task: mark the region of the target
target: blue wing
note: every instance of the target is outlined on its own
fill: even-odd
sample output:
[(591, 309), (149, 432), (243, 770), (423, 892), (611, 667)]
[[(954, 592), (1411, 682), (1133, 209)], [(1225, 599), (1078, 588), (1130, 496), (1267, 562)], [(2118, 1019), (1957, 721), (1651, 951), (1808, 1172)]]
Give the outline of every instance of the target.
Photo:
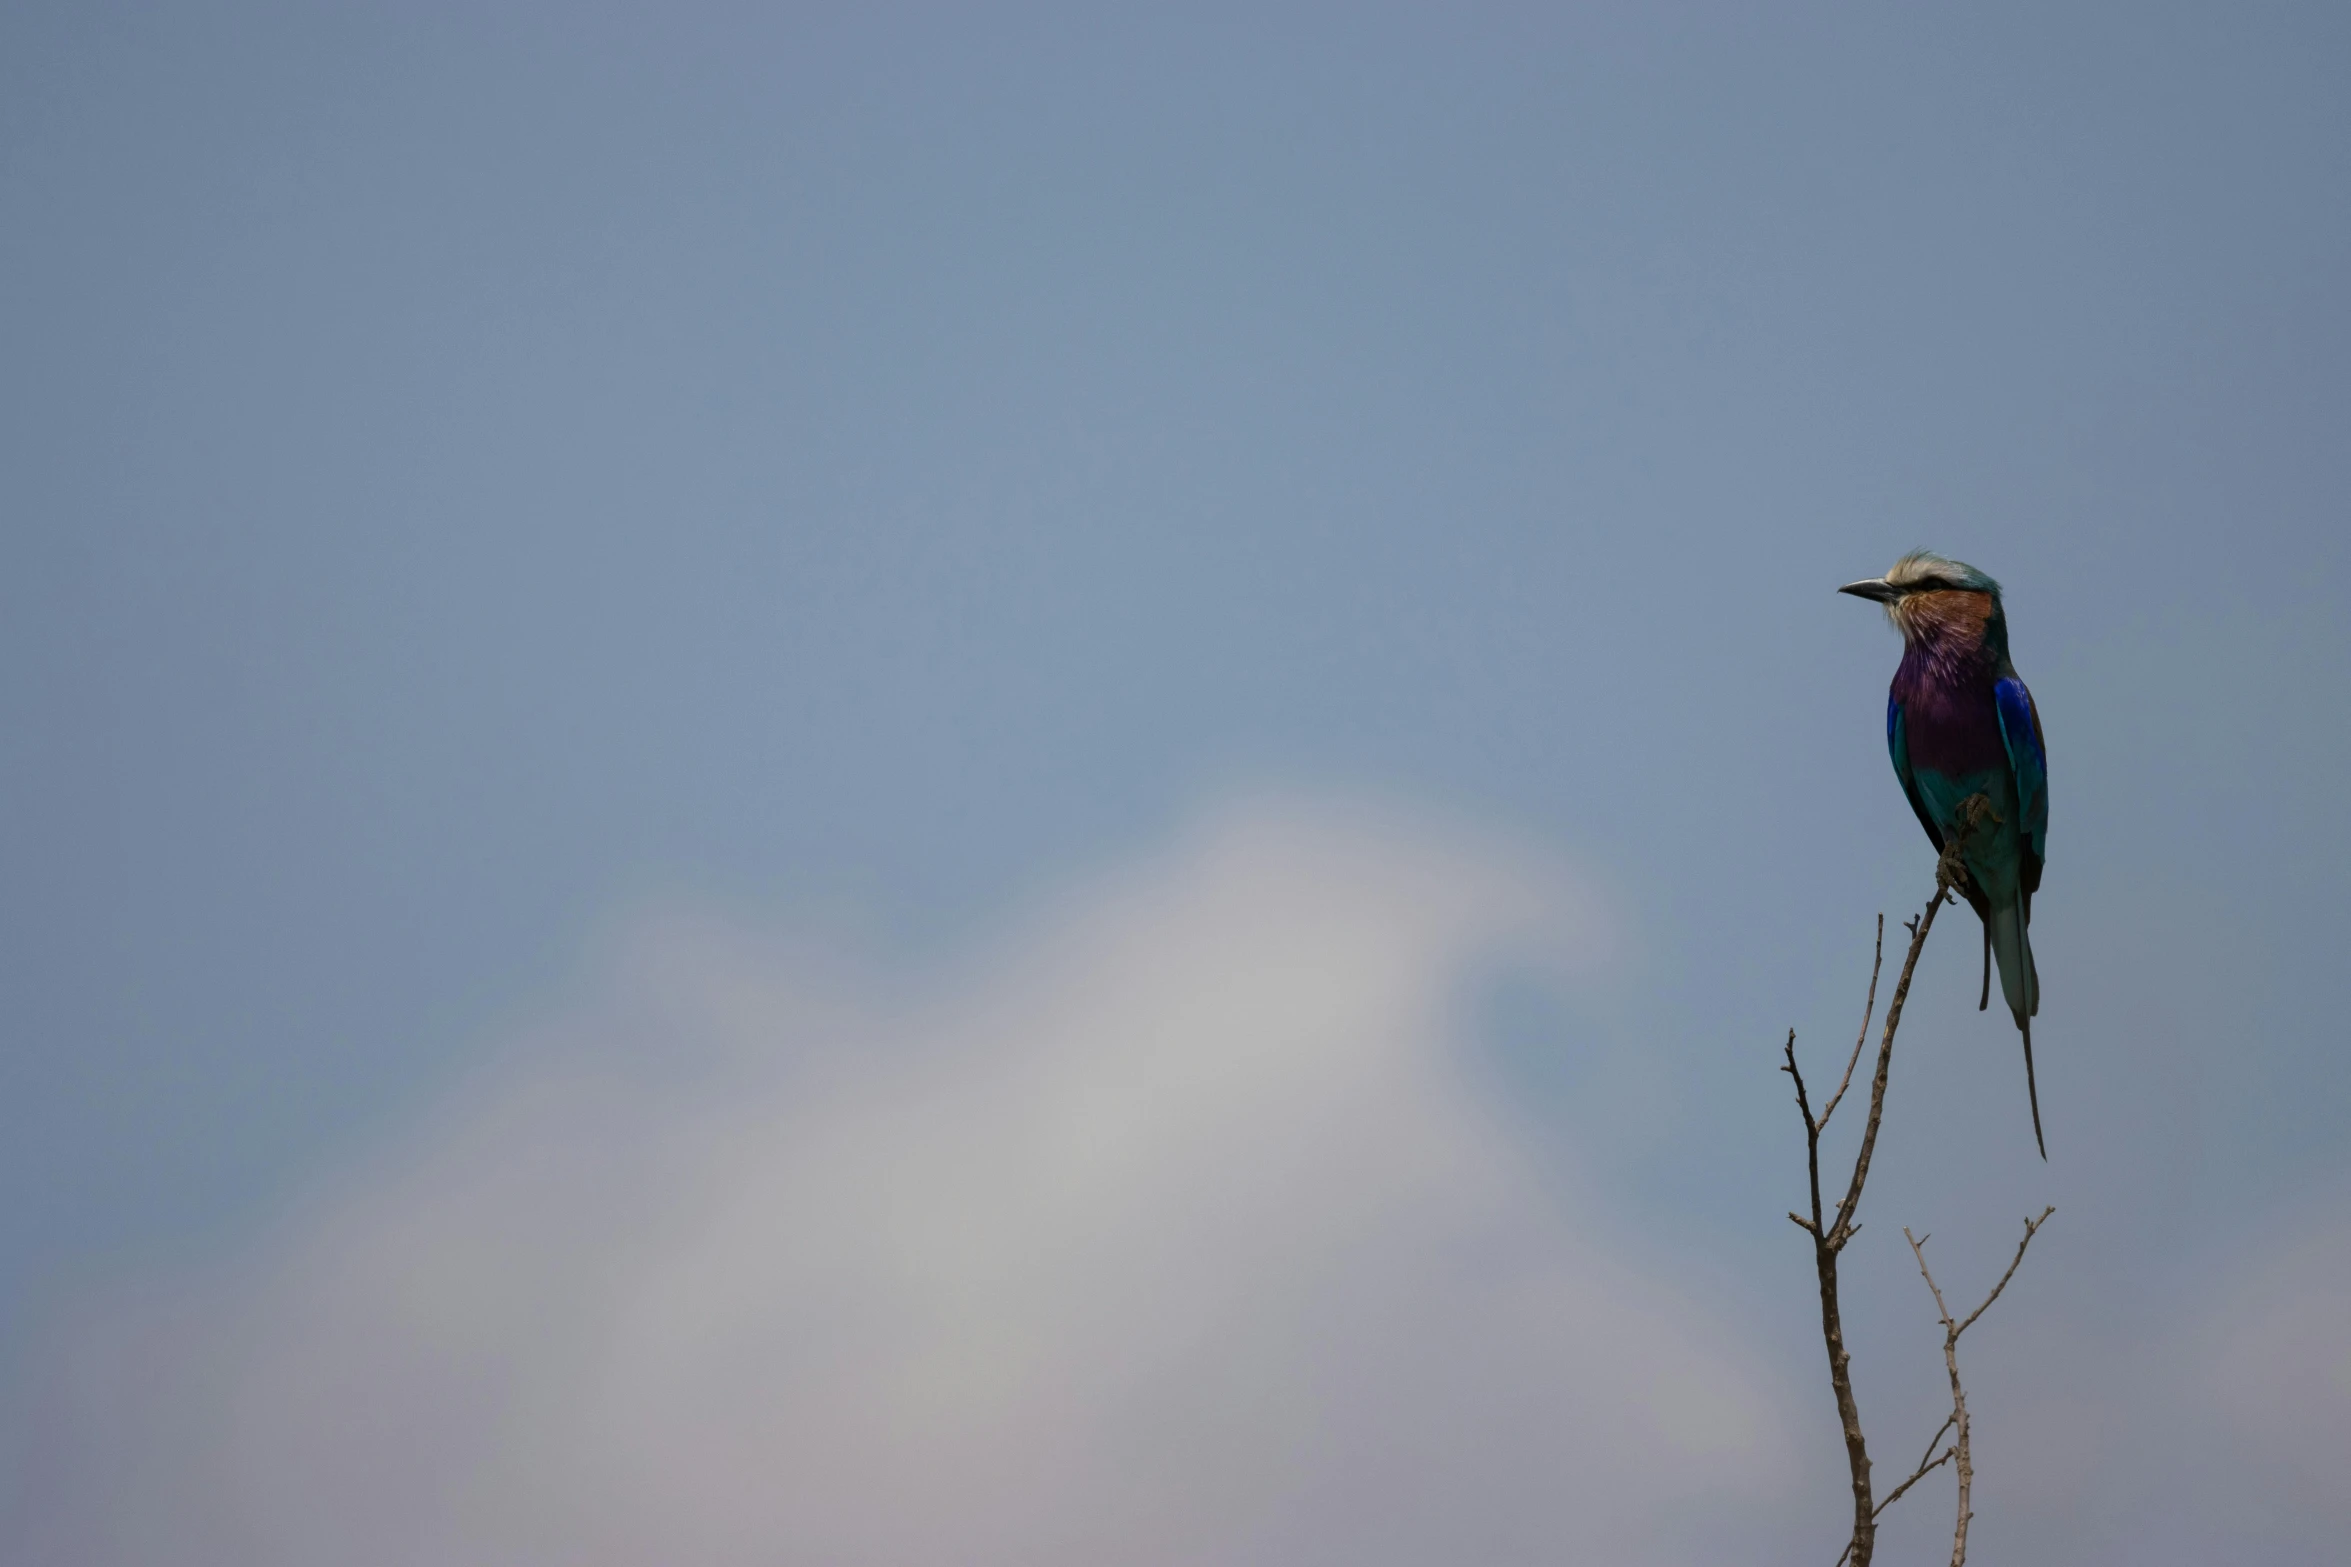
[(2020, 839), (2027, 852), (2024, 881), (2027, 892), (2036, 890), (2045, 853), (2048, 808), (2047, 775), (2044, 741), (2033, 700), (2023, 682), (2011, 676), (1995, 682), (1994, 695), (2003, 741), (2015, 780), (2018, 798)]

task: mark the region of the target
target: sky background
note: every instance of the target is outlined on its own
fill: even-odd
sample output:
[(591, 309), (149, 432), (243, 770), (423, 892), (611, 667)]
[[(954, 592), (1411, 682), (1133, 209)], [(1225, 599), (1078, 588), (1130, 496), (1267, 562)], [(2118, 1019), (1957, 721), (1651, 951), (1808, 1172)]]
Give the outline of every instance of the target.
[[(2351, 16), (2328, 6), (1329, 7), (142, 6), (21, 0), (0, 14), (0, 1554), (59, 1562), (1219, 1562), (1818, 1561), (1834, 1554), (1842, 1480), (1796, 1206), (1802, 1145), (1775, 1054), (1789, 1025), (1824, 1073), (1858, 1021), (1872, 917), (1916, 908), (1932, 863), (1882, 753), (1891, 630), (1832, 588), (1928, 545), (1998, 576), (2053, 760), (2051, 864), (2035, 911), (2046, 1166), (2034, 1157), (2012, 1027), (1976, 1011), (1973, 931), (1953, 925), (1922, 966), (1851, 1286), (1860, 1394), (1888, 1474), (1934, 1425), (1939, 1339), (1898, 1231), (1930, 1229), (1954, 1294), (1995, 1277), (2024, 1212), (2060, 1209), (2010, 1294), (1970, 1337), (1981, 1551), (2011, 1561), (2302, 1562), (2342, 1535), (2351, 1440), (2351, 1062), (2343, 1020), (2351, 557)], [(1927, 1485), (1904, 1523), (1924, 1550), (1949, 1493)]]

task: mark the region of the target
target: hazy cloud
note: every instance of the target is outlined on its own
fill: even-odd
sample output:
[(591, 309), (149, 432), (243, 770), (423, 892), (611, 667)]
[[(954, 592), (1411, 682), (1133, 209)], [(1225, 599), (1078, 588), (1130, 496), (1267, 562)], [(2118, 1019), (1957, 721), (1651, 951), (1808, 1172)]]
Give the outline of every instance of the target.
[(55, 1562), (1146, 1564), (1680, 1559), (1789, 1474), (1777, 1380), (1735, 1330), (1618, 1242), (1551, 1175), (1539, 1181), (1465, 1070), (1459, 999), (1501, 955), (1577, 968), (1605, 954), (1607, 923), (1568, 876), (1511, 850), (1364, 813), (1269, 808), (1235, 812), (1145, 865), (1073, 892), (984, 956), (889, 979), (792, 942), (672, 920), (628, 943), (618, 978), (458, 1096), (431, 1128), (315, 1204), (241, 1274), (83, 1331), (48, 1395), (20, 1537)]

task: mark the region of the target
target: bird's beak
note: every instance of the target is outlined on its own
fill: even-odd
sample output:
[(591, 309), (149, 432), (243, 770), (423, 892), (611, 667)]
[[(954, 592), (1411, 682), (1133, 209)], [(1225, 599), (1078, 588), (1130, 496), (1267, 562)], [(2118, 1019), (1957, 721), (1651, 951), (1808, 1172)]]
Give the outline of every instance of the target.
[(1837, 590), (1841, 593), (1848, 594), (1882, 603), (1890, 603), (1897, 595), (1897, 590), (1883, 579), (1866, 579), (1847, 584)]

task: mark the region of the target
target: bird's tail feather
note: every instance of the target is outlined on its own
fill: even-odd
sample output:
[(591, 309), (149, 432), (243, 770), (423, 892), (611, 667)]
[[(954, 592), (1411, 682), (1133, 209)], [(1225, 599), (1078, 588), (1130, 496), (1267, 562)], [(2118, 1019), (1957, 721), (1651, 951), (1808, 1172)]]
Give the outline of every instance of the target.
[(1985, 922), (1992, 954), (1997, 964), (2003, 996), (2020, 1027), (2038, 1011), (2037, 978), (2021, 908), (2015, 904), (1992, 907)]
[(2022, 1036), (2030, 1100), (2037, 1146), (2046, 1160), (2046, 1148), (2042, 1139), (2033, 1062), (2030, 1019), (2038, 1010), (2037, 975), (2022, 907), (2021, 901), (1990, 909), (1986, 924), (1988, 940), (1999, 969), (2004, 996)]
[(2028, 1085), (2028, 1096), (2037, 1148), (2042, 1158), (2047, 1162), (2047, 1156), (2038, 1109), (2029, 1018), (2021, 1026)]

